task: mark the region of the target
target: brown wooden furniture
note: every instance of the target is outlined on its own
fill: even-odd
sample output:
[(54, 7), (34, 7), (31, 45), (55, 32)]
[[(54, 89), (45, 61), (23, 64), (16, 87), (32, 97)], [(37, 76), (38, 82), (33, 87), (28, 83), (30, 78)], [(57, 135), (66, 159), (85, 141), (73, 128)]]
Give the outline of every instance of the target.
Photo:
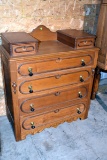
[[(39, 48), (38, 52), (34, 55), (26, 55), (12, 56), (5, 50), (3, 46), (0, 47), (0, 51), (2, 55), (2, 63), (4, 79), (4, 87), (6, 98), (6, 105), (7, 115), (13, 126), (15, 134), (16, 140), (17, 141), (24, 139), (28, 134), (34, 134), (41, 131), (45, 128), (53, 126), (54, 127), (66, 121), (69, 122), (73, 121), (79, 118), (83, 119), (87, 118), (90, 104), (90, 97), (91, 93), (95, 67), (96, 67), (98, 52), (99, 49), (94, 47), (85, 49), (79, 49), (77, 50), (69, 46), (64, 44), (57, 40), (57, 33), (52, 32), (44, 26), (40, 26), (29, 35), (31, 35), (39, 40)], [(40, 33), (40, 38), (38, 37)]]
[(1, 34), (2, 40), (2, 46), (7, 50), (10, 55), (11, 56), (15, 56), (36, 54), (38, 49), (38, 40), (37, 40), (25, 32), (5, 32), (7, 33), (3, 33)]
[(92, 95), (92, 99), (95, 99), (95, 96), (98, 90), (99, 83), (100, 79), (100, 72), (103, 71), (107, 72), (107, 0), (102, 0), (100, 12), (98, 22), (97, 34), (96, 43), (95, 45), (97, 45), (95, 46), (100, 48), (100, 50), (98, 56), (98, 62), (96, 70), (95, 75), (93, 86)]
[(63, 43), (68, 45), (76, 49), (81, 49), (90, 48), (94, 47), (95, 37), (95, 36), (90, 34), (90, 35), (87, 33), (83, 31), (74, 29), (70, 30), (68, 29), (64, 29), (66, 30), (61, 30), (57, 31), (57, 39)]

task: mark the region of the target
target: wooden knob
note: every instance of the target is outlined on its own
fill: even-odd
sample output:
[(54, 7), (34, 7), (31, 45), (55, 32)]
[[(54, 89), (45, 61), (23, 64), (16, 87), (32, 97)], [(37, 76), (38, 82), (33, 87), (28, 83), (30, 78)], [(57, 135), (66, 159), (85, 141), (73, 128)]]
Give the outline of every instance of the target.
[(56, 63), (58, 63), (62, 61), (61, 57), (60, 59), (59, 57), (56, 61)]
[(55, 95), (55, 96), (59, 96), (60, 94), (60, 92), (56, 92)]
[(84, 41), (84, 44), (87, 44), (87, 41)]
[(23, 52), (24, 51), (28, 50), (27, 49), (26, 46), (22, 47)]
[(59, 109), (58, 109), (53, 112), (57, 113), (59, 112)]
[(60, 75), (56, 75), (55, 78), (58, 79), (62, 76)]

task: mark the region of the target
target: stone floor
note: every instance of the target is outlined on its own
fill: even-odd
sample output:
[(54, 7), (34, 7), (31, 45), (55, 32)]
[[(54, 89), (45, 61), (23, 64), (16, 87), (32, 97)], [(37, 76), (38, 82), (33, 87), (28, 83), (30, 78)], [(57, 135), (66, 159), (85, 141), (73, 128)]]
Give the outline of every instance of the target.
[[(26, 139), (22, 141), (18, 142), (15, 141), (14, 135), (11, 126), (6, 117), (7, 116), (1, 116), (0, 119), (1, 149), (1, 155), (0, 153), (1, 158), (0, 160), (107, 160), (107, 94), (103, 94), (99, 91), (95, 100), (91, 101), (91, 105), (88, 117), (86, 120), (81, 120), (83, 121), (78, 120), (74, 122), (70, 123), (66, 123), (66, 122), (60, 125), (56, 128), (52, 128), (46, 129), (40, 133), (33, 135), (28, 135)], [(100, 84), (103, 85), (105, 84)]]

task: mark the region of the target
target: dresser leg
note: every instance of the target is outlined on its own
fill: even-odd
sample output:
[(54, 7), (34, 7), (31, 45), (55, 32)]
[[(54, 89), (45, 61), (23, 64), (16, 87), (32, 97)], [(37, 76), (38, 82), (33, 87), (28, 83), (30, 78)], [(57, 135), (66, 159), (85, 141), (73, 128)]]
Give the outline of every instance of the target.
[(98, 66), (95, 71), (95, 76), (94, 77), (92, 90), (91, 97), (92, 100), (94, 100), (96, 96), (96, 94), (98, 90), (99, 83), (101, 75), (100, 70), (100, 68)]

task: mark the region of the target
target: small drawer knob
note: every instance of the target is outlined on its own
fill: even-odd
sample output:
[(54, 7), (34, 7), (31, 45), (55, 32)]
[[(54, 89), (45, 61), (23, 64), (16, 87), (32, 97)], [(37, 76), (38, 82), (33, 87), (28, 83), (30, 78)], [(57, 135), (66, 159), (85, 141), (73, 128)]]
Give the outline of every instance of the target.
[(83, 97), (81, 92), (78, 92), (79, 98), (82, 98)]
[(59, 57), (56, 61), (56, 63), (58, 63), (62, 61), (61, 57), (60, 59)]
[(59, 109), (58, 109), (54, 111), (54, 113), (58, 113), (59, 111)]
[(34, 129), (35, 129), (35, 127), (34, 122), (29, 123), (31, 124), (31, 128)]
[(81, 63), (81, 65), (84, 66), (86, 65), (84, 60), (82, 58)]
[(30, 85), (29, 87), (28, 85), (29, 93), (33, 93), (32, 86)]
[(87, 44), (87, 41), (84, 41), (84, 44)]
[(35, 111), (34, 106), (34, 104), (30, 104), (30, 109), (33, 113)]
[(56, 92), (55, 95), (55, 96), (59, 96), (60, 94), (60, 92)]
[(83, 76), (80, 76), (80, 81), (83, 82), (84, 82)]
[(58, 79), (62, 76), (60, 75), (56, 75), (55, 78)]
[(27, 49), (26, 46), (22, 47), (23, 52), (24, 51), (28, 50)]
[(81, 114), (80, 108), (77, 108), (77, 113), (80, 114)]
[(29, 76), (33, 76), (32, 69), (31, 67), (28, 68), (29, 74)]

